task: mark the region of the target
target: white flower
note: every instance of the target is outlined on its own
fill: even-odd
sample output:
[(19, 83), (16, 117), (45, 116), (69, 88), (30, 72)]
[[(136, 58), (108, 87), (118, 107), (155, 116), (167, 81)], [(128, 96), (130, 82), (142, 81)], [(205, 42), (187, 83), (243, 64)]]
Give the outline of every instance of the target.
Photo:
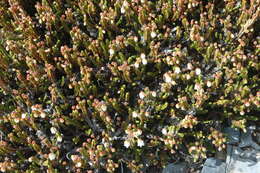
[(58, 136), (57, 139), (58, 142), (62, 142), (62, 137), (60, 136)]
[(207, 81), (207, 87), (211, 87), (212, 85), (213, 84), (209, 81)]
[(19, 123), (19, 119), (17, 118), (15, 118), (14, 121), (15, 123)]
[(57, 133), (57, 129), (55, 127), (51, 127), (50, 130), (52, 134), (56, 134)]
[(33, 161), (33, 157), (31, 157), (27, 160), (30, 162), (32, 162)]
[(134, 68), (139, 68), (139, 63), (137, 62), (135, 62), (134, 66), (136, 67)]
[(191, 70), (192, 70), (193, 67), (191, 63), (188, 63), (187, 66), (188, 69)]
[(146, 65), (148, 63), (147, 60), (148, 59), (142, 59), (143, 66), (144, 65)]
[(50, 153), (48, 156), (50, 160), (54, 160), (56, 157), (57, 156), (53, 153)]
[(194, 89), (198, 91), (199, 89), (200, 91), (201, 87), (199, 84), (195, 84)]
[(124, 146), (127, 148), (131, 147), (130, 146), (130, 142), (127, 140), (125, 141), (124, 142)]
[(149, 112), (145, 112), (145, 116), (148, 117), (150, 116), (150, 113)]
[(138, 113), (134, 111), (132, 114), (133, 117), (136, 118), (140, 115)]
[(151, 37), (154, 38), (157, 36), (156, 32), (152, 31), (151, 33)]
[(109, 147), (109, 143), (107, 142), (105, 142), (104, 145), (104, 147), (108, 148)]
[(171, 83), (172, 85), (176, 85), (178, 84), (174, 81), (172, 81)]
[(137, 42), (138, 42), (138, 37), (134, 37), (134, 41)]
[(142, 90), (139, 94), (139, 97), (142, 99), (144, 99), (145, 95), (143, 91)]
[(178, 67), (176, 67), (174, 72), (178, 74), (181, 72), (180, 68)]
[(103, 112), (107, 111), (107, 106), (104, 104), (101, 105), (101, 109)]
[(155, 91), (154, 91), (151, 93), (153, 97), (156, 97), (157, 95)]
[(38, 118), (40, 116), (36, 113), (35, 113), (32, 115), (36, 118)]
[(41, 118), (45, 118), (46, 116), (46, 115), (43, 111), (40, 115)]
[(26, 117), (26, 113), (22, 113), (21, 117), (23, 118), (21, 119), (25, 119)]
[(195, 71), (196, 75), (200, 75), (201, 73), (201, 69), (200, 68), (196, 68)]
[(143, 53), (142, 52), (141, 56), (140, 56), (143, 64), (146, 65), (147, 63), (146, 55)]
[(33, 110), (31, 111), (34, 111), (39, 110), (35, 107), (30, 108)]
[(109, 53), (112, 57), (115, 53), (115, 50), (111, 48), (110, 50), (109, 48)]
[(188, 73), (186, 76), (187, 81), (188, 80), (192, 78), (191, 77)]
[(172, 81), (172, 80), (169, 74), (167, 73), (164, 74), (164, 79), (166, 83), (171, 83)]
[(121, 13), (124, 14), (125, 13), (125, 9), (123, 5), (121, 8)]
[(127, 1), (124, 1), (123, 4), (124, 7), (128, 7), (129, 5)]
[(81, 162), (77, 162), (76, 167), (81, 167), (82, 165), (82, 163)]
[(163, 128), (162, 130), (162, 134), (165, 135), (167, 135), (167, 131), (166, 128)]
[(137, 146), (142, 147), (144, 146), (144, 141), (143, 140), (138, 138), (137, 141)]
[(143, 52), (140, 57), (142, 58), (140, 59), (145, 59), (146, 57), (146, 56)]
[(71, 159), (73, 162), (77, 159), (77, 155), (71, 155)]

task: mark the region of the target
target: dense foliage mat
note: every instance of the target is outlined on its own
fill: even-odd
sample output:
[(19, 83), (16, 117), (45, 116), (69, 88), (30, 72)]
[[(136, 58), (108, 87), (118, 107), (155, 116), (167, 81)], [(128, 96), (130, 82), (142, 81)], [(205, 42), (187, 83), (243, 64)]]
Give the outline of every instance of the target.
[(225, 148), (226, 139), (221, 127), (230, 126), (243, 130), (249, 123), (258, 123), (260, 94), (260, 65), (259, 61), (260, 45), (260, 0), (78, 0), (0, 0), (0, 145), (0, 167), (2, 172), (90, 172), (100, 170), (107, 172), (114, 172), (129, 169), (135, 172), (146, 171), (151, 168), (162, 168), (166, 163), (180, 161), (197, 162)]

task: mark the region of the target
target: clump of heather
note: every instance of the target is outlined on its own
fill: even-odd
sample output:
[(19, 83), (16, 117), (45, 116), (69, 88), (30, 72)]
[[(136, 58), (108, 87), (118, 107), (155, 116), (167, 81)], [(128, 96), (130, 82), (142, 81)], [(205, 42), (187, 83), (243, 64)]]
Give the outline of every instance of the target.
[(0, 172), (93, 172), (97, 170), (112, 172), (127, 168), (134, 172), (145, 172), (150, 167), (162, 168), (169, 162), (176, 161), (197, 162), (218, 151), (225, 149), (227, 140), (221, 127), (230, 126), (244, 131), (248, 123), (257, 123), (259, 119), (260, 103), (260, 65), (259, 61), (260, 45), (260, 0), (224, 0), (218, 1), (186, 0), (54, 0), (0, 0)]

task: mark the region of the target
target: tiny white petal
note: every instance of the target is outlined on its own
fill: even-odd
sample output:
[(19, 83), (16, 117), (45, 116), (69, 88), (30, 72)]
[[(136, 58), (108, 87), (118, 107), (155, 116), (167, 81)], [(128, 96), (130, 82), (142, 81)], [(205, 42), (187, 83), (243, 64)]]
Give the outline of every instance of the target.
[(195, 84), (194, 88), (195, 90), (199, 90), (201, 88), (199, 84)]
[(23, 120), (24, 119), (26, 118), (26, 114), (24, 113), (23, 112), (21, 116)]
[(142, 59), (143, 66), (144, 65), (146, 65), (148, 63), (147, 60), (148, 59)]
[(56, 134), (57, 133), (57, 129), (55, 127), (51, 127), (50, 130), (52, 134)]
[(125, 13), (125, 9), (123, 5), (121, 8), (121, 13), (124, 14)]
[(196, 68), (195, 71), (196, 75), (200, 75), (201, 73), (201, 69), (200, 68)]
[(142, 147), (144, 146), (144, 141), (141, 139), (137, 139), (137, 146)]
[(134, 111), (132, 114), (133, 117), (135, 118), (139, 116), (137, 112)]
[(176, 67), (174, 72), (178, 74), (181, 72), (180, 68), (178, 67)]
[(191, 70), (192, 70), (193, 67), (191, 63), (188, 63), (187, 66), (188, 69)]
[(128, 2), (126, 1), (124, 1), (123, 4), (124, 7), (128, 7)]
[(31, 157), (27, 160), (30, 162), (32, 162), (33, 161), (33, 157)]
[(145, 116), (148, 117), (150, 116), (150, 113), (149, 112), (145, 112)]
[(109, 143), (105, 142), (104, 145), (106, 148), (109, 147)]
[(41, 118), (45, 118), (46, 116), (46, 115), (43, 111), (40, 115)]
[(48, 156), (50, 160), (54, 160), (56, 157), (57, 156), (53, 153), (50, 153)]
[(164, 74), (165, 82), (167, 83), (171, 83), (172, 81), (172, 80), (169, 74), (165, 73), (167, 74)]
[(107, 106), (103, 104), (101, 105), (101, 109), (103, 112), (107, 111)]
[(111, 56), (115, 54), (115, 53), (114, 49), (109, 49), (109, 53)]
[(213, 84), (209, 81), (207, 81), (207, 87), (211, 87), (212, 85)]
[(71, 159), (73, 162), (77, 159), (77, 155), (71, 155)]
[(144, 99), (145, 95), (144, 92), (140, 92), (139, 95), (140, 98), (143, 99)]
[(154, 32), (151, 32), (151, 37), (154, 38), (157, 36), (156, 32), (152, 31)]
[(157, 95), (155, 91), (153, 91), (152, 94), (153, 97), (156, 97)]
[(140, 57), (142, 58), (140, 59), (145, 59), (146, 57), (146, 56), (143, 52)]
[(124, 146), (127, 148), (131, 147), (130, 146), (130, 142), (127, 140), (125, 141), (124, 142)]
[(191, 75), (190, 77), (189, 73), (186, 77), (187, 80), (191, 79)]
[(81, 167), (82, 165), (81, 161), (80, 163), (79, 161), (76, 165), (76, 167)]
[(166, 128), (163, 128), (162, 130), (162, 134), (165, 135), (167, 135), (167, 131)]
[(172, 83), (170, 84), (174, 85), (178, 85), (177, 84), (174, 80), (170, 82)]
[(134, 64), (135, 68), (139, 68), (139, 63), (137, 62)]
[(60, 136), (58, 136), (57, 139), (58, 142), (62, 142), (62, 137)]
[(19, 119), (15, 118), (14, 121), (15, 123), (19, 123)]

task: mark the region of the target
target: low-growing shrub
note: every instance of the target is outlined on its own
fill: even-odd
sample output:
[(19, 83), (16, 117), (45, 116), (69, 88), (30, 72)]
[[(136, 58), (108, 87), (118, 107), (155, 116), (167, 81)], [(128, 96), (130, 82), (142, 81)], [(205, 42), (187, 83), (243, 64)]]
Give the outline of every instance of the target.
[(259, 121), (260, 99), (259, 81), (260, 24), (259, 20), (260, 0), (104, 0), (0, 0), (0, 127), (1, 131), (0, 148), (0, 167), (2, 172), (92, 172), (99, 170), (114, 172), (129, 169), (133, 172), (147, 172), (149, 167), (160, 168), (173, 161), (195, 162), (205, 158), (219, 150), (225, 149), (227, 140), (222, 128), (228, 126), (245, 130), (246, 124)]

